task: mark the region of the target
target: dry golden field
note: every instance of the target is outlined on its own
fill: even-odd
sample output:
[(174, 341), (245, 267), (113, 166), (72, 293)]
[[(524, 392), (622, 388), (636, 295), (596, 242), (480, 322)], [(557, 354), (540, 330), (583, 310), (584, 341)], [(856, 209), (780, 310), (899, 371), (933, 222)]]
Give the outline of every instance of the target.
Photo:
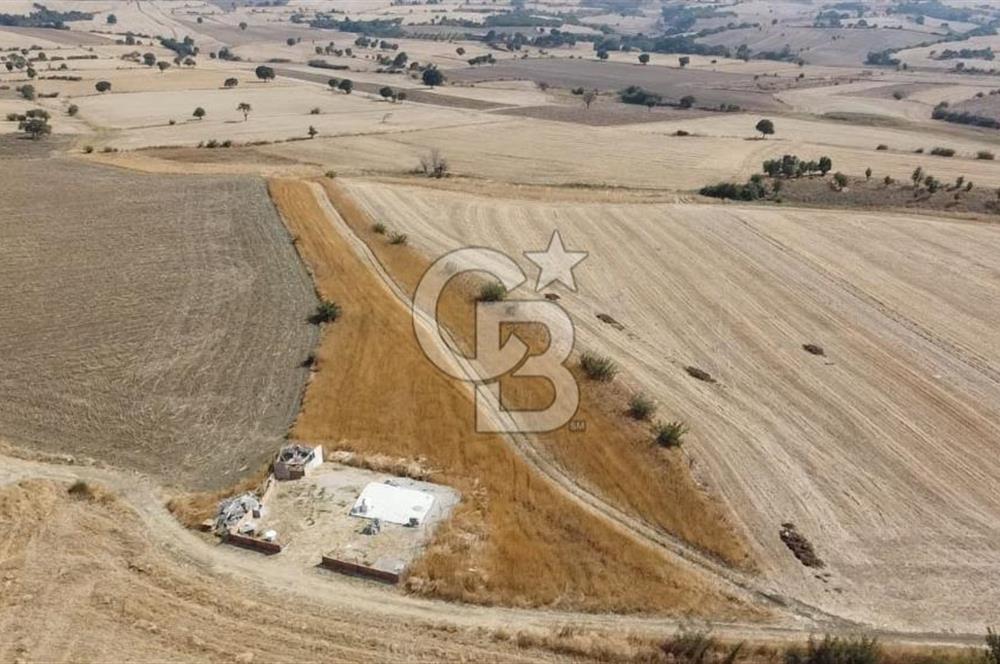
[[(933, 120), (934, 107), (990, 110), (1000, 86), (990, 58), (1000, 11), (989, 4), (944, 0), (901, 11), (898, 2), (590, 0), (396, 2), (392, 0), (46, 0), (47, 10), (91, 12), (56, 29), (30, 0), (6, 0), (0, 15), (0, 361), (0, 661), (674, 661), (660, 646), (688, 618), (710, 621), (726, 640), (800, 640), (810, 633), (866, 634), (918, 646), (979, 644), (984, 626), (998, 624), (1000, 378), (998, 324), (1000, 137), (996, 130)], [(506, 251), (534, 275), (522, 252), (543, 249), (556, 228), (570, 248), (590, 252), (576, 271), (579, 291), (549, 287), (577, 326), (573, 370), (583, 391), (573, 427), (536, 435), (476, 433), (470, 385), (450, 380), (426, 359), (415, 342), (410, 298), (424, 269), (447, 249), (478, 244)], [(227, 549), (191, 529), (227, 494), (256, 485), (276, 448), (289, 437), (420, 464), (463, 497), (401, 588), (389, 589)], [(771, 194), (753, 202), (719, 201), (698, 194), (706, 184), (743, 182), (782, 155), (832, 159), (831, 173), (797, 180), (764, 179)], [(452, 282), (437, 313), (462, 349), (472, 347), (476, 278)], [(506, 405), (537, 404), (551, 393), (545, 381), (503, 378)], [(577, 365), (583, 349), (608, 355), (621, 370), (609, 384), (586, 379)], [(679, 449), (654, 444), (652, 423), (676, 420), (691, 428)], [(309, 323), (319, 297), (337, 301), (343, 317), (321, 328)], [(663, 95), (660, 106), (622, 103), (618, 92), (632, 84)], [(656, 417), (637, 423), (625, 410), (638, 391), (656, 401)], [(800, 564), (787, 523), (810, 543), (823, 568)], [(419, 164), (435, 152), (448, 163), (442, 179), (424, 178)], [(27, 112), (50, 116), (36, 141), (19, 126)], [(537, 353), (548, 339), (538, 326), (515, 329)], [(781, 662), (781, 652), (764, 648), (740, 661)], [(884, 50), (899, 66), (865, 64), (869, 52)], [(407, 234), (407, 244), (391, 245), (375, 225)], [(426, 66), (445, 73), (443, 85), (424, 85)], [(330, 87), (329, 79), (351, 79), (350, 94)], [(943, 49), (975, 49), (979, 54), (944, 58)], [(766, 117), (776, 130), (764, 138), (754, 127)], [(275, 69), (274, 80), (258, 80), (261, 65)], [(704, 664), (722, 664), (722, 646)]]

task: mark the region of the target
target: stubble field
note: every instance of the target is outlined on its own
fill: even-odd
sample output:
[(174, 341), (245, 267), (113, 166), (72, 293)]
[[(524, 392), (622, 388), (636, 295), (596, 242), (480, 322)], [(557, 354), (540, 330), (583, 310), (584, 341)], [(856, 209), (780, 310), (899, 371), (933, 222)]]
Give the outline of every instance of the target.
[[(606, 352), (659, 401), (665, 417), (683, 419), (692, 426), (690, 452), (714, 489), (725, 495), (764, 562), (764, 574), (783, 587), (834, 612), (871, 623), (904, 624), (917, 629), (968, 629), (995, 618), (996, 595), (986, 579), (1000, 566), (1000, 551), (994, 545), (1000, 496), (988, 478), (999, 471), (993, 449), (1000, 396), (1000, 372), (991, 359), (998, 320), (986, 303), (997, 299), (997, 226), (856, 213), (666, 205), (580, 205), (501, 200), (416, 188), (357, 182), (349, 187), (375, 218), (404, 231), (431, 256), (464, 245), (497, 246), (513, 257), (545, 245), (552, 230), (559, 229), (570, 248), (590, 251), (588, 261), (578, 269), (579, 294), (559, 293), (578, 326), (578, 344)], [(783, 522), (792, 522), (813, 542), (831, 577), (820, 579), (794, 559), (777, 535)], [(687, 365), (708, 371), (717, 383), (700, 382), (684, 372)], [(823, 346), (827, 356), (818, 358), (802, 350), (810, 342)], [(598, 319), (605, 313), (625, 326), (620, 332)]]

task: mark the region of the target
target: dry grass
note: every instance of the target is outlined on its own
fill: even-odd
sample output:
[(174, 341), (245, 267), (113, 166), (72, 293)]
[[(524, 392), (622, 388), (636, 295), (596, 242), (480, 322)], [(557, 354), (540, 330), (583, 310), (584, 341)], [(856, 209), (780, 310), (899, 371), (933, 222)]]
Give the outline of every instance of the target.
[[(422, 458), (439, 471), (435, 478), (460, 490), (464, 498), (451, 521), (440, 528), (426, 555), (412, 568), (407, 585), (412, 591), (452, 600), (532, 606), (547, 605), (593, 610), (687, 612), (730, 616), (748, 611), (676, 567), (670, 561), (577, 507), (514, 455), (499, 437), (475, 432), (468, 386), (450, 380), (429, 363), (416, 345), (409, 314), (328, 223), (308, 183), (274, 179), (270, 193), (298, 241), (297, 248), (313, 272), (320, 295), (343, 303), (345, 316), (327, 331), (317, 354), (316, 370), (292, 435), (298, 439), (319, 442), (349, 439), (361, 453)], [(409, 247), (391, 247), (378, 243), (393, 255), (392, 267), (404, 278), (418, 276), (426, 262)], [(370, 234), (371, 223), (341, 197), (337, 207)], [(328, 191), (339, 192), (334, 183), (325, 182)]]
[[(696, 486), (681, 452), (657, 450), (651, 442), (648, 426), (624, 416), (631, 396), (622, 385), (588, 380), (580, 368), (573, 366), (573, 370), (581, 387), (581, 403), (576, 419), (586, 422), (584, 431), (572, 431), (567, 427), (535, 437), (539, 446), (580, 481), (620, 508), (715, 555), (729, 563), (750, 568), (754, 565), (746, 546), (733, 531), (724, 507)], [(410, 294), (430, 261), (416, 249), (408, 247), (405, 252), (387, 251), (376, 235), (371, 234), (372, 218), (339, 183), (323, 182), (323, 187), (341, 215), (358, 235), (365, 241), (401, 287)], [(479, 282), (459, 277), (445, 291), (439, 304), (438, 319), (454, 333), (460, 343), (472, 338), (473, 307), (479, 291)], [(503, 386), (505, 403), (510, 407), (537, 407), (551, 397), (549, 384), (542, 379), (504, 379)], [(545, 345), (544, 336), (522, 325), (517, 332), (528, 343), (539, 350)]]

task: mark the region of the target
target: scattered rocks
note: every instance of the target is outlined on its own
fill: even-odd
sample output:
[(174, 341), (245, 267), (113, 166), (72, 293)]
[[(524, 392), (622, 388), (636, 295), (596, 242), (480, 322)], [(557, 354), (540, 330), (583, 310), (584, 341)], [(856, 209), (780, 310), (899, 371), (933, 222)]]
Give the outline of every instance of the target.
[(795, 525), (792, 523), (783, 523), (778, 535), (795, 556), (804, 566), (816, 568), (821, 568), (825, 566), (824, 562), (817, 556), (811, 544), (804, 536), (797, 532)]

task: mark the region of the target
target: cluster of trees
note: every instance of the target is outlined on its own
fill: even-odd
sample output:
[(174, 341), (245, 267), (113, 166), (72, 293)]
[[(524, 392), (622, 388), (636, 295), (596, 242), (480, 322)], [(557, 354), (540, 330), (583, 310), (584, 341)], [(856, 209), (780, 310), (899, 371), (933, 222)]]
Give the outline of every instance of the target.
[(171, 37), (158, 37), (161, 46), (175, 52), (180, 57), (186, 57), (197, 56), (199, 52), (199, 48), (195, 44), (194, 40), (190, 36), (186, 36), (179, 41)]
[(44, 109), (33, 109), (28, 111), (22, 116), (17, 116), (19, 130), (24, 132), (30, 136), (34, 141), (43, 136), (51, 133), (51, 128), (48, 122), (50, 118), (50, 114)]
[(379, 94), (383, 99), (390, 100), (394, 103), (398, 101), (405, 101), (407, 97), (406, 91), (397, 91), (389, 86), (385, 86), (379, 89)]
[(792, 178), (817, 173), (824, 177), (832, 168), (832, 160), (827, 156), (823, 156), (816, 160), (803, 160), (795, 155), (785, 155), (779, 159), (771, 159), (763, 161), (763, 172), (773, 178), (781, 177)]
[(950, 49), (946, 49), (934, 55), (933, 59), (938, 60), (961, 59), (972, 59), (995, 60), (995, 54), (991, 47), (987, 47), (982, 49), (975, 49), (963, 48), (958, 50)]
[(404, 35), (401, 26), (402, 18), (363, 20), (351, 20), (348, 16), (341, 20), (329, 14), (317, 14), (315, 18), (307, 23), (313, 28), (337, 30), (356, 33), (378, 37), (400, 37)]
[(949, 110), (947, 102), (943, 102), (935, 107), (932, 112), (932, 118), (949, 122), (996, 129), (1000, 129), (1000, 121), (992, 117), (979, 115), (968, 111), (959, 111)]
[(64, 23), (74, 21), (90, 21), (95, 16), (91, 13), (79, 11), (61, 11), (51, 10), (35, 2), (34, 10), (28, 14), (14, 14), (0, 13), (0, 26), (67, 29), (69, 28)]
[(762, 199), (768, 196), (770, 192), (762, 175), (756, 173), (744, 184), (725, 182), (705, 186), (698, 191), (702, 195), (717, 198), (749, 201)]
[(330, 78), (328, 82), (329, 87), (334, 90), (339, 90), (350, 95), (353, 90), (353, 82), (349, 79), (344, 79)]

